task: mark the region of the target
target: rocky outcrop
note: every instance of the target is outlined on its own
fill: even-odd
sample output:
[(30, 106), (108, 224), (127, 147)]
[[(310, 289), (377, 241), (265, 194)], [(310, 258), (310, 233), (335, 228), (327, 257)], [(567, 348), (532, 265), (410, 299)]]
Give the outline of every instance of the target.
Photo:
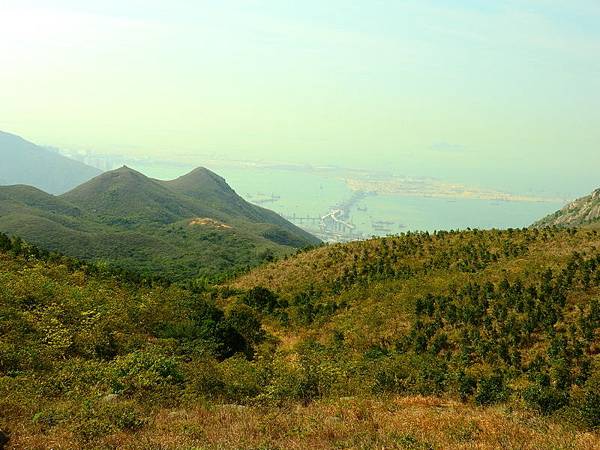
[(565, 227), (573, 227), (582, 226), (600, 223), (600, 189), (596, 189), (593, 193), (588, 196), (578, 199), (566, 205), (565, 207), (551, 215), (535, 223), (534, 227), (556, 226)]

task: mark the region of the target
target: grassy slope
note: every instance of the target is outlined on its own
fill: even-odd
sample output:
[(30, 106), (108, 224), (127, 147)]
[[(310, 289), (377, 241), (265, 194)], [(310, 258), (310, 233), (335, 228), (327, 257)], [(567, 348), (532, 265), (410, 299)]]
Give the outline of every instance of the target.
[[(155, 411), (148, 425), (137, 431), (116, 431), (93, 441), (94, 448), (112, 448), (138, 450), (157, 449), (171, 450), (196, 448), (209, 450), (238, 449), (372, 449), (376, 448), (412, 450), (417, 449), (455, 450), (476, 448), (483, 450), (510, 449), (535, 450), (554, 450), (558, 449), (589, 450), (600, 448), (600, 439), (597, 434), (579, 431), (563, 424), (550, 422), (534, 414), (497, 407), (491, 408), (476, 408), (455, 402), (444, 401), (431, 397), (408, 397), (392, 396), (385, 399), (347, 399), (343, 401), (319, 401), (307, 406), (299, 405), (292, 407), (240, 407), (236, 405), (200, 405), (184, 408), (159, 409)], [(52, 434), (39, 432), (29, 427), (15, 436), (13, 448), (42, 449), (52, 448), (73, 449), (83, 448), (70, 431), (53, 429)]]
[[(220, 362), (189, 348), (185, 341), (161, 334), (161, 325), (191, 317), (190, 293), (175, 288), (133, 286), (68, 268), (62, 261), (46, 262), (0, 252), (0, 409), (0, 430), (11, 430), (10, 448), (42, 449), (47, 448), (77, 449), (81, 448), (168, 449), (195, 448), (219, 449), (300, 448), (330, 449), (337, 448), (459, 449), (464, 448), (585, 449), (600, 448), (600, 436), (519, 408), (498, 406), (484, 408), (436, 397), (402, 394), (317, 399), (308, 403), (291, 398), (287, 401), (251, 400), (254, 383), (276, 386), (270, 383), (278, 367), (264, 363), (274, 351), (267, 341), (253, 364), (235, 357)], [(114, 398), (106, 401), (106, 393), (119, 392)]]
[(504, 403), (518, 409), (526, 407), (567, 422), (584, 422), (595, 428), (600, 425), (600, 263), (600, 233), (589, 230), (531, 229), (527, 230), (447, 233), (435, 235), (419, 234), (323, 247), (258, 269), (240, 278), (231, 286), (242, 292), (222, 303), (274, 304), (257, 288), (265, 287), (276, 293), (276, 307), (263, 308), (267, 329), (279, 338), (281, 356), (311, 369), (316, 391), (328, 395), (435, 394), (478, 404)]
[[(442, 294), (457, 286), (472, 282), (499, 282), (506, 277), (510, 281), (533, 279), (537, 282), (536, 275), (545, 268), (557, 269), (564, 266), (569, 257), (576, 251), (586, 255), (593, 255), (600, 251), (600, 233), (587, 232), (547, 231), (530, 230), (525, 232), (491, 231), (448, 234), (426, 238), (419, 236), (376, 239), (340, 245), (324, 246), (308, 252), (303, 252), (293, 257), (263, 266), (239, 278), (233, 283), (233, 287), (244, 290), (257, 286), (264, 286), (291, 302), (296, 296), (312, 289), (318, 291), (318, 304), (331, 303), (344, 306), (310, 325), (291, 329), (295, 338), (298, 333), (321, 338), (329, 337), (334, 330), (342, 331), (355, 349), (363, 351), (382, 342), (388, 342), (406, 330), (414, 316), (415, 300), (427, 294)], [(412, 275), (399, 277), (372, 275), (372, 281), (368, 281), (369, 275), (364, 275), (355, 282), (340, 289), (334, 286), (350, 270), (367, 271), (381, 263), (398, 270), (409, 266), (413, 271)], [(473, 257), (476, 248), (498, 255), (498, 260), (485, 262), (479, 256)], [(282, 328), (274, 322), (275, 331), (283, 337), (290, 334), (290, 330)], [(473, 270), (467, 263), (481, 267)]]
[[(0, 230), (21, 236), (42, 247), (85, 259), (104, 259), (125, 267), (157, 273), (173, 278), (188, 278), (200, 275), (214, 275), (259, 264), (267, 250), (276, 255), (285, 255), (295, 248), (317, 243), (316, 239), (270, 212), (249, 204), (235, 194), (224, 181), (208, 171), (195, 172), (171, 183), (154, 181), (126, 167), (100, 176), (62, 196), (55, 197), (28, 186), (0, 187)], [(223, 228), (207, 225), (190, 225), (190, 220), (196, 218), (210, 217), (230, 226)]]

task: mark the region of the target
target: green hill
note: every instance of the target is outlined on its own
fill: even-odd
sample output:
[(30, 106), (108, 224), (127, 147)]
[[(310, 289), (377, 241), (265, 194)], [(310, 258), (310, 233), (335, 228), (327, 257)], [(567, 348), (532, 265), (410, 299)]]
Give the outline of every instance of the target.
[(304, 247), (308, 241), (313, 244), (317, 242), (313, 236), (297, 227), (272, 211), (249, 203), (242, 199), (226, 182), (223, 178), (205, 168), (198, 168), (188, 174), (175, 180), (160, 182), (166, 187), (178, 193), (193, 199), (201, 204), (209, 207), (223, 215), (223, 220), (227, 220), (227, 216), (232, 217), (242, 216), (246, 220), (256, 223), (272, 224), (262, 232), (263, 236), (282, 245), (288, 245), (299, 248)]
[(27, 186), (0, 187), (0, 231), (20, 236), (41, 247), (76, 257), (92, 260), (104, 260), (119, 266), (180, 279), (202, 276), (214, 276), (256, 265), (273, 256), (283, 256), (300, 248), (319, 243), (317, 239), (271, 212), (248, 203), (238, 196), (220, 177), (203, 168), (172, 182), (153, 180), (131, 169), (124, 167), (117, 170), (105, 173), (60, 196), (54, 196)]
[(125, 167), (103, 174), (62, 195), (61, 198), (81, 208), (90, 216), (110, 225), (115, 224), (137, 226), (143, 224), (159, 225), (172, 223), (187, 218), (192, 218), (207, 212), (194, 207), (191, 201), (168, 189), (158, 182), (147, 177), (140, 173)]
[(0, 166), (0, 185), (24, 184), (34, 186), (45, 191), (58, 194), (66, 191), (100, 174), (100, 170), (63, 156), (55, 152), (27, 141), (18, 136), (0, 131), (0, 158), (2, 162)]
[(101, 265), (87, 265), (71, 259), (41, 252), (17, 239), (0, 236), (0, 411), (0, 430), (9, 431), (13, 448), (401, 448), (570, 448), (583, 450), (600, 446), (600, 234), (595, 230), (553, 229), (419, 233), (318, 248), (259, 268), (225, 286), (196, 286), (192, 291), (167, 283), (130, 282)]
[(539, 227), (551, 226), (570, 227), (576, 227), (581, 226), (600, 229), (600, 189), (597, 189), (590, 195), (576, 200), (570, 203), (560, 210), (549, 216), (535, 223), (534, 226)]
[(315, 365), (315, 392), (341, 392), (346, 395), (389, 393), (448, 395), (481, 405), (499, 403), (525, 406), (546, 415), (567, 415), (600, 426), (600, 398), (590, 393), (600, 386), (600, 232), (588, 230), (548, 228), (523, 230), (416, 233), (347, 244), (323, 247), (257, 269), (235, 281), (230, 288), (241, 290), (234, 302), (250, 305), (263, 311), (267, 329), (281, 340), (283, 349), (296, 358), (311, 358)]
[(48, 214), (55, 214), (73, 217), (80, 217), (82, 214), (81, 210), (58, 197), (53, 196), (42, 191), (34, 187), (25, 185), (14, 185), (12, 186), (0, 187), (0, 214), (5, 215), (10, 214), (16, 211), (33, 211), (37, 210), (46, 212)]
[[(497, 287), (504, 282), (539, 285), (548, 269), (556, 276), (575, 258), (594, 257), (600, 254), (600, 232), (588, 230), (548, 228), (544, 229), (502, 230), (425, 233), (410, 233), (400, 236), (374, 239), (339, 245), (323, 246), (281, 261), (265, 265), (235, 280), (230, 287), (247, 291), (260, 287), (268, 289), (285, 305), (284, 311), (290, 319), (289, 324), (293, 333), (300, 332), (320, 338), (341, 331), (359, 352), (386, 342), (392, 348), (394, 336), (410, 327), (417, 301), (428, 295), (456, 295), (465, 286), (475, 284), (483, 286), (490, 282)], [(277, 328), (283, 333), (289, 333), (287, 327)]]

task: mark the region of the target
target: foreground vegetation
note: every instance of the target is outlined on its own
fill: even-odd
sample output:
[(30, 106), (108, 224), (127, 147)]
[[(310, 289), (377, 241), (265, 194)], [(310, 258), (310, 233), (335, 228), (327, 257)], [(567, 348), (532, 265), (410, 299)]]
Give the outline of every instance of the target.
[[(550, 421), (530, 412), (513, 410), (502, 407), (477, 408), (464, 404), (431, 397), (409, 396), (393, 396), (389, 398), (347, 398), (340, 400), (318, 400), (308, 405), (258, 407), (208, 403), (180, 408), (161, 409), (153, 410), (144, 425), (134, 429), (117, 427), (90, 443), (75, 439), (73, 432), (61, 427), (47, 428), (32, 426), (15, 436), (14, 444), (15, 448), (38, 449), (56, 448), (67, 449), (94, 448), (143, 450), (154, 449), (343, 449), (402, 449), (413, 450), (478, 448), (483, 449), (529, 449), (533, 450), (578, 449), (600, 449), (600, 439), (596, 433), (579, 430), (559, 422)], [(115, 405), (105, 409), (111, 411), (123, 409)]]
[(15, 239), (0, 238), (0, 429), (11, 431), (11, 444), (19, 448), (378, 448), (599, 448), (600, 442), (600, 234), (591, 230), (531, 229), (525, 230), (419, 233), (343, 245), (325, 246), (264, 266), (226, 285), (212, 286), (200, 280), (183, 285), (130, 278), (41, 252)]

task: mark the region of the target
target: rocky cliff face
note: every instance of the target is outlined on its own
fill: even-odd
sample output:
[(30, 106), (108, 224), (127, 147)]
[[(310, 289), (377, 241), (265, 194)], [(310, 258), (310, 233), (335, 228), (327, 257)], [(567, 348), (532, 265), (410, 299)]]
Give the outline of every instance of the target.
[(560, 210), (553, 214), (535, 223), (534, 226), (538, 227), (549, 226), (555, 226), (570, 227), (591, 225), (600, 224), (600, 189), (596, 189), (591, 195), (576, 200), (570, 203)]

